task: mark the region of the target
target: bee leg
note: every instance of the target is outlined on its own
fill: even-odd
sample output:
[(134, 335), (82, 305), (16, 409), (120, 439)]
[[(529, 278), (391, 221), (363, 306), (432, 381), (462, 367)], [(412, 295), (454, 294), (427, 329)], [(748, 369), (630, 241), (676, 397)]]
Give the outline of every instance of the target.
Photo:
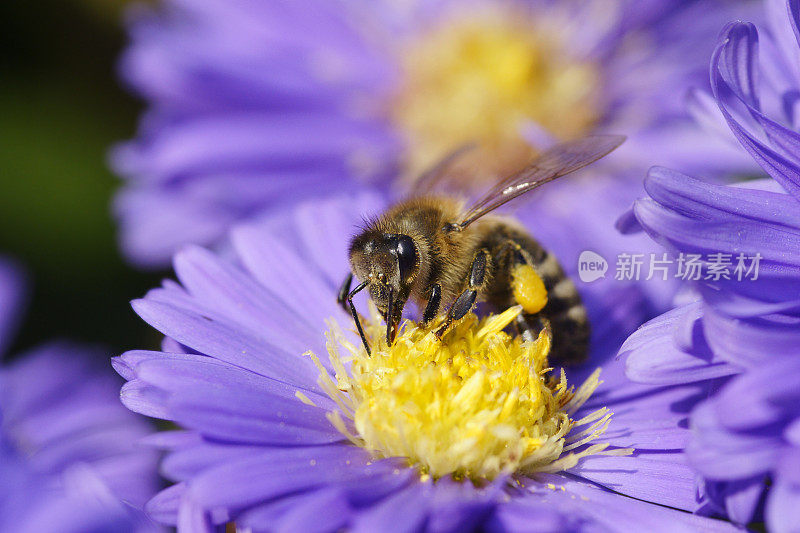
[[(347, 302), (354, 321), (363, 344), (368, 355), (371, 356), (371, 351), (363, 329), (361, 324), (360, 319), (353, 302), (353, 296), (368, 286), (368, 281), (365, 281), (359, 285), (352, 291), (347, 294)], [(352, 275), (348, 277), (352, 280)]]
[(551, 338), (552, 340), (552, 329), (549, 320), (542, 316), (538, 316), (519, 314), (515, 320), (515, 325), (518, 333), (523, 340), (523, 341), (530, 342), (536, 340), (541, 331), (546, 330)]
[(426, 324), (430, 323), (438, 314), (441, 302), (441, 287), (439, 284), (435, 284), (431, 290), (431, 294), (423, 314), (423, 323)]
[(440, 328), (435, 331), (435, 335), (440, 339), (450, 327), (454, 321), (460, 320), (462, 318), (472, 309), (477, 297), (477, 290), (469, 289), (465, 289), (451, 306), (444, 324)]
[(510, 264), (511, 280), (511, 295), (514, 303), (523, 307), (523, 311), (515, 320), (515, 327), (520, 337), (525, 341), (530, 342), (534, 341), (543, 330), (551, 331), (549, 320), (538, 313), (546, 306), (548, 294), (544, 283), (531, 265), (531, 261), (526, 256), (520, 245), (512, 240), (508, 240), (503, 246), (503, 253), (507, 255)]
[(347, 303), (348, 293), (349, 295), (353, 277), (353, 273), (348, 273), (340, 287), (337, 296), (337, 303), (347, 312), (351, 311), (348, 308)]
[(454, 321), (461, 320), (473, 307), (477, 298), (478, 292), (486, 280), (486, 274), (489, 258), (489, 254), (487, 250), (481, 248), (476, 255), (471, 266), (468, 288), (462, 292), (451, 306), (444, 324), (435, 332), (436, 337), (441, 338)]
[(391, 346), (393, 342), (396, 333), (396, 329), (394, 327), (394, 291), (390, 286), (388, 297), (388, 304), (386, 316), (386, 340), (387, 346)]

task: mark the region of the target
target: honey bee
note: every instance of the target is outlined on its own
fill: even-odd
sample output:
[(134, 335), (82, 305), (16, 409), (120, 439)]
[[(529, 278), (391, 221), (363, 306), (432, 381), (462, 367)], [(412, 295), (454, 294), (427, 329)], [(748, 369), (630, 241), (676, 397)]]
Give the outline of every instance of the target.
[[(435, 333), (440, 339), (454, 323), (468, 314), (480, 300), (499, 310), (519, 304), (523, 310), (516, 322), (517, 332), (525, 338), (532, 338), (545, 327), (552, 335), (552, 357), (564, 363), (578, 362), (587, 356), (590, 330), (587, 315), (575, 286), (554, 256), (544, 249), (521, 225), (510, 218), (489, 214), (500, 206), (544, 184), (574, 172), (607, 155), (625, 141), (623, 136), (597, 135), (559, 144), (543, 152), (519, 172), (501, 179), (481, 198), (468, 209), (463, 209), (460, 201), (450, 196), (418, 193), (390, 208), (353, 237), (349, 250), (351, 271), (346, 277), (338, 294), (338, 301), (352, 316), (367, 353), (372, 354), (353, 301), (353, 296), (366, 288), (386, 323), (386, 343), (391, 346), (395, 338), (405, 305), (410, 298), (421, 305), (423, 325), (432, 324), (448, 309)], [(445, 177), (452, 162), (467, 149), (462, 149), (445, 158), (420, 181), (426, 188)], [(351, 290), (354, 275), (362, 282)]]

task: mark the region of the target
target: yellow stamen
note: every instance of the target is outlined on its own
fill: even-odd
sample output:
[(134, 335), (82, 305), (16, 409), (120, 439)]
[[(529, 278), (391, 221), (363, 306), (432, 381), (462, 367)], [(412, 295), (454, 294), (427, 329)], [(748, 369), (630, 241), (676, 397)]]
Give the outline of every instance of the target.
[(408, 176), (415, 176), (453, 148), (468, 142), (478, 142), (482, 148), (465, 164), (471, 168), (470, 174), (488, 180), (521, 167), (533, 154), (520, 135), (521, 128), (532, 121), (557, 139), (575, 138), (586, 134), (600, 118), (599, 88), (600, 84), (598, 69), (594, 64), (570, 55), (557, 24), (546, 20), (533, 20), (530, 15), (511, 8), (498, 7), (446, 17), (446, 22), (419, 36), (402, 48), (400, 52), (404, 83), (391, 104), (391, 117), (398, 128), (405, 135), (409, 148), (407, 162)]
[(607, 444), (588, 444), (606, 431), (612, 414), (604, 407), (576, 421), (569, 416), (585, 402), (600, 383), (598, 368), (578, 390), (568, 387), (563, 369), (558, 379), (549, 373), (550, 338), (544, 331), (535, 341), (526, 342), (503, 331), (522, 311), (521, 305), (480, 320), (472, 313), (452, 328), (440, 342), (430, 330), (406, 320), (391, 348), (383, 340), (385, 329), (373, 304), (365, 330), (373, 348), (371, 358), (362, 347), (347, 342), (337, 324), (331, 323), (327, 346), (335, 376), (331, 376), (314, 354), (310, 355), (320, 371), (319, 384), (340, 408), (327, 418), (349, 441), (370, 451), (376, 457), (404, 457), (424, 475), (438, 478), (446, 475), (478, 481), (492, 479), (503, 473), (553, 472), (572, 467), (585, 455), (628, 453), (632, 450), (606, 450)]

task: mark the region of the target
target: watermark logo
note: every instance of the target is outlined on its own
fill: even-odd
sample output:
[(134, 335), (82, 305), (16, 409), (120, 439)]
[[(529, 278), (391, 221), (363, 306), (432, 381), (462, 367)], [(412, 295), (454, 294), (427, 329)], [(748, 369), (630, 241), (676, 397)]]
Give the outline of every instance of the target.
[[(617, 253), (613, 271), (613, 278), (618, 281), (634, 281), (659, 279), (665, 281), (669, 279), (678, 279), (684, 281), (718, 282), (725, 281), (755, 281), (759, 279), (759, 270), (762, 257), (760, 253), (750, 255), (743, 253), (734, 254), (728, 253), (693, 254), (689, 253), (669, 254), (665, 252), (660, 254), (652, 253)], [(610, 266), (604, 257), (593, 251), (585, 250), (580, 255), (578, 261), (578, 276), (582, 282), (589, 283), (605, 277)]]
[(696, 254), (680, 253), (676, 256), (663, 253), (659, 256), (654, 253), (647, 254), (639, 253), (620, 253), (617, 257), (614, 280), (623, 281), (632, 281), (658, 279), (665, 281), (671, 277), (685, 281), (705, 281), (718, 282), (724, 280), (733, 280), (740, 281), (747, 280), (756, 281), (759, 277), (759, 268), (762, 257), (759, 252), (753, 255), (721, 253)]
[(584, 250), (580, 255), (578, 261), (578, 274), (581, 281), (585, 283), (589, 283), (605, 277), (608, 267), (608, 262), (602, 256), (595, 252), (588, 250)]

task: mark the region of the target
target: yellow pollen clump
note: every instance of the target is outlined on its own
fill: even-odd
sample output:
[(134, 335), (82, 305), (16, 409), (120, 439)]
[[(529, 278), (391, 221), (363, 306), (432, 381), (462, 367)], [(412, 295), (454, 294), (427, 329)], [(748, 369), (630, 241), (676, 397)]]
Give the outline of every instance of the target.
[(570, 416), (586, 401), (600, 382), (598, 368), (577, 391), (568, 387), (563, 369), (558, 377), (549, 374), (548, 359), (551, 338), (544, 331), (535, 341), (526, 342), (503, 331), (522, 310), (519, 306), (480, 320), (470, 313), (439, 341), (431, 331), (406, 320), (392, 347), (386, 347), (384, 327), (373, 305), (371, 321), (366, 321), (366, 331), (372, 347), (371, 358), (361, 346), (350, 343), (334, 323), (329, 331), (327, 346), (335, 376), (331, 376), (315, 355), (311, 354), (320, 371), (319, 383), (341, 410), (329, 413), (329, 419), (348, 439), (379, 457), (404, 457), (424, 475), (438, 478), (446, 475), (478, 481), (492, 479), (503, 473), (555, 472), (574, 466), (582, 456), (594, 454), (628, 454), (631, 450), (607, 450), (607, 444), (588, 444), (606, 430), (612, 414), (604, 407), (576, 421)]
[(467, 163), (471, 167), (477, 165), (483, 179), (491, 180), (498, 174), (518, 170), (533, 154), (519, 133), (526, 123), (535, 123), (553, 137), (562, 140), (584, 136), (600, 118), (599, 89), (601, 85), (598, 68), (592, 63), (569, 55), (557, 24), (543, 20), (533, 21), (529, 14), (498, 7), (447, 18), (445, 23), (419, 35), (400, 49), (403, 79), (400, 89), (390, 103), (390, 117), (405, 136), (409, 148), (406, 167), (410, 177), (416, 176), (452, 149), (465, 143), (477, 142), (481, 147)]
[(547, 291), (543, 281), (532, 266), (525, 263), (515, 267), (512, 272), (512, 289), (515, 301), (521, 304), (522, 308), (526, 313), (533, 314), (537, 313), (543, 309), (546, 305), (548, 300)]

